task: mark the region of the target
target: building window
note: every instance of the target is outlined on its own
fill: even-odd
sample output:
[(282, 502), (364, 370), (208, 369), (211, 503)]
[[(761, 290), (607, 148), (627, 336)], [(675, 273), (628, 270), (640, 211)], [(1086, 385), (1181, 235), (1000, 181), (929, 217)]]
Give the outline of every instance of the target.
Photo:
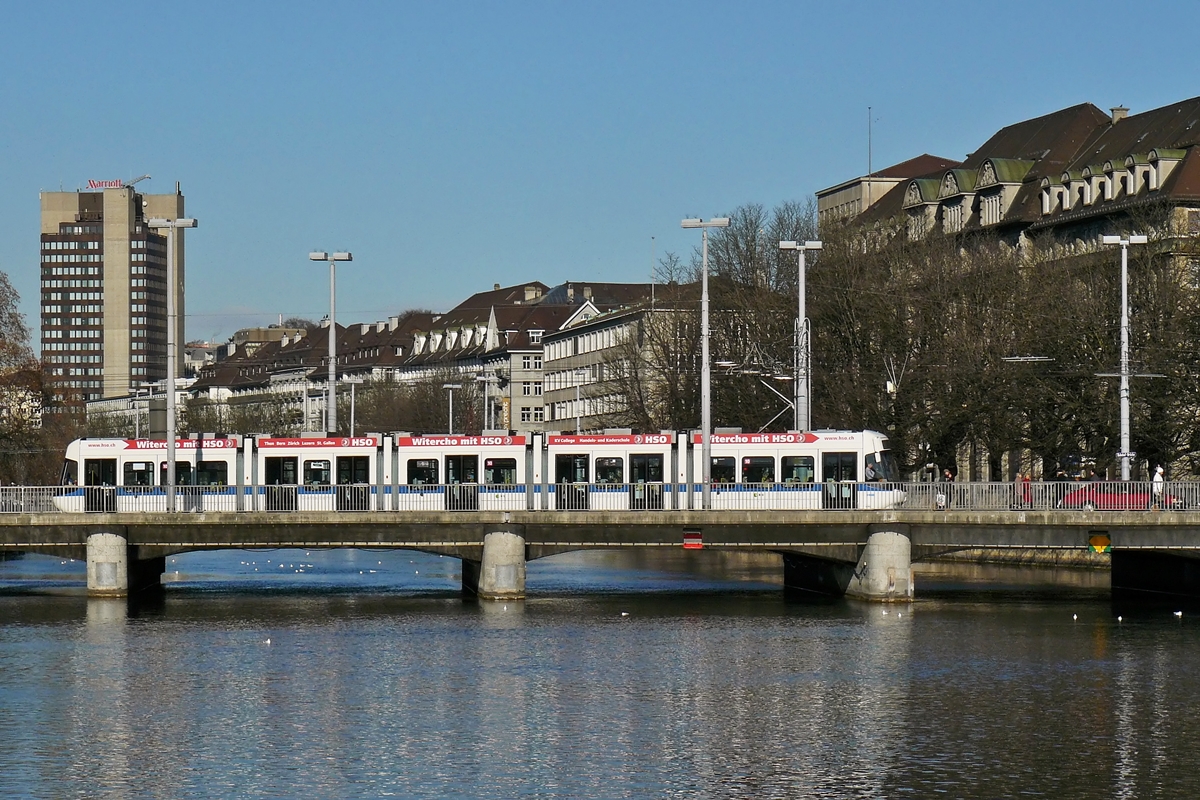
[(526, 381), (522, 383), (522, 396), (542, 396), (542, 382), (538, 381)]
[(538, 370), (542, 369), (542, 356), (538, 355), (535, 356), (527, 355), (522, 357), (522, 369), (529, 370)]
[(541, 344), (542, 338), (544, 332), (539, 330), (530, 330), (529, 333), (529, 339), (532, 344)]

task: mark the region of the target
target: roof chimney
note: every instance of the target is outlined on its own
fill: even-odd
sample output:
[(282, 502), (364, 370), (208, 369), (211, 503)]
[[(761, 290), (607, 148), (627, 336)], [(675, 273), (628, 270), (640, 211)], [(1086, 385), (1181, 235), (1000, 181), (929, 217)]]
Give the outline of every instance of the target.
[(494, 291), (497, 291), (501, 289), (501, 287), (500, 283), (494, 283)]
[(537, 298), (540, 294), (536, 286), (524, 286), (524, 297), (526, 302), (529, 302)]
[(369, 323), (360, 323), (360, 337), (366, 335), (369, 331), (371, 327)]
[(590, 286), (584, 286), (583, 289), (583, 296), (585, 299), (590, 301), (592, 298), (592, 290)]
[(574, 298), (574, 288), (572, 284), (567, 284), (567, 289), (566, 289), (568, 301), (571, 302)]
[(397, 329), (399, 324), (399, 316), (392, 316), (388, 318), (388, 330), (393, 331)]
[(1110, 108), (1111, 114), (1111, 121), (1113, 125), (1124, 119), (1128, 116), (1129, 111), (1128, 107), (1119, 106)]

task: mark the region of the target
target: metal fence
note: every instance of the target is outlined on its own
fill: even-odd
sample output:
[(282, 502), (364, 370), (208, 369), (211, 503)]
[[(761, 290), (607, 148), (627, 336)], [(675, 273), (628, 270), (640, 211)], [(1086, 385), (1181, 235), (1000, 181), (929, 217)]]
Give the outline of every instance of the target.
[[(701, 508), (701, 486), (669, 483), (605, 484), (560, 483), (542, 486), (466, 484), (304, 486), (300, 485), (175, 487), (175, 511), (183, 513), (267, 511), (280, 512), (524, 511), (529, 510), (585, 511), (665, 511)], [(767, 511), (829, 511), (898, 509), (944, 511), (1016, 511), (1076, 510), (1081, 511), (1200, 510), (1200, 482), (1166, 482), (1157, 490), (1152, 482), (1099, 481), (1095, 482), (936, 483), (807, 483), (713, 484), (709, 495), (712, 510)], [(113, 486), (9, 487), (0, 487), (0, 514), (164, 512), (169, 501), (163, 487)]]

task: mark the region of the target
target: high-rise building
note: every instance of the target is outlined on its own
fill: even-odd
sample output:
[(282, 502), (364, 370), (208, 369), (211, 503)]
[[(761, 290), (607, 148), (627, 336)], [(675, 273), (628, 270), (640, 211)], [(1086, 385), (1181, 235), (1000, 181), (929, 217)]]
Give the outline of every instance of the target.
[[(184, 215), (184, 199), (177, 182), (174, 194), (142, 194), (120, 181), (89, 181), (92, 191), (41, 192), (41, 336), (43, 364), (55, 399), (84, 401), (129, 395), (138, 387), (166, 378), (167, 317), (166, 236), (145, 224), (151, 217), (177, 219)], [(183, 343), (184, 238), (182, 229), (176, 232), (175, 292), (177, 331), (175, 342)]]

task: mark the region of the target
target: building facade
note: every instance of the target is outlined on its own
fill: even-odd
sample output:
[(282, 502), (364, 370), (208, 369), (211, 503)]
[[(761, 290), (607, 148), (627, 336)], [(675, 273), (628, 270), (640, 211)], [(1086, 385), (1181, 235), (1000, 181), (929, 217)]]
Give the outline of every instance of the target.
[[(184, 215), (184, 198), (177, 183), (175, 194), (141, 194), (132, 187), (113, 180), (97, 191), (47, 192), (40, 193), (41, 219), (40, 256), (41, 268), (41, 350), (50, 395), (58, 402), (128, 396), (142, 386), (166, 379), (167, 314), (166, 237), (148, 227), (147, 220), (155, 217), (178, 218)], [(182, 348), (184, 311), (184, 237), (181, 229), (176, 238), (176, 270), (174, 286), (177, 320), (176, 341)]]
[[(1181, 456), (1198, 464), (1184, 420), (1197, 419), (1198, 409), (1186, 366), (1191, 350), (1188, 325), (1200, 285), (1200, 97), (1135, 114), (1118, 105), (1107, 113), (1087, 102), (1002, 127), (958, 163), (943, 165), (898, 181), (859, 214), (833, 212), (857, 208), (843, 195), (851, 180), (818, 193), (829, 200), (821, 223), (844, 219), (862, 253), (923, 243), (933, 246), (929, 252), (958, 252), (964, 265), (981, 245), (1041, 283), (1054, 311), (1039, 318), (1050, 322), (1038, 339), (1014, 334), (1010, 340), (1052, 350), (1058, 361), (1102, 379), (1112, 378), (1117, 340), (1137, 369), (1163, 380), (1152, 388), (1140, 382), (1133, 408), (1133, 448), (1169, 466)], [(1116, 388), (1090, 390), (1088, 409), (1071, 411), (1061, 426), (1032, 433), (1033, 414), (1022, 408), (1028, 434), (989, 441), (970, 436), (960, 444), (956, 463), (968, 465), (970, 479), (1010, 480), (1019, 469), (1063, 469), (1067, 458), (1094, 459), (1099, 471), (1114, 475)], [(1129, 257), (1136, 263), (1121, 286), (1113, 275), (1118, 258), (1111, 240), (1129, 233), (1148, 237)], [(944, 311), (941, 323), (968, 318), (968, 304)], [(1003, 353), (1004, 331), (992, 339), (1001, 362), (1018, 353)], [(1125, 289), (1134, 300), (1122, 323), (1119, 298)], [(1047, 461), (1038, 462), (1033, 452), (1013, 447), (1002, 457), (1005, 444), (1028, 444)], [(1082, 341), (1079, 330), (1096, 335), (1085, 345), (1061, 344)], [(1150, 460), (1133, 464), (1134, 471), (1154, 468)], [(1103, 405), (1104, 412), (1087, 417), (1087, 410)], [(912, 272), (918, 284), (927, 264)], [(1074, 335), (1061, 333), (1075, 323)], [(988, 309), (1001, 308), (1000, 296)]]

